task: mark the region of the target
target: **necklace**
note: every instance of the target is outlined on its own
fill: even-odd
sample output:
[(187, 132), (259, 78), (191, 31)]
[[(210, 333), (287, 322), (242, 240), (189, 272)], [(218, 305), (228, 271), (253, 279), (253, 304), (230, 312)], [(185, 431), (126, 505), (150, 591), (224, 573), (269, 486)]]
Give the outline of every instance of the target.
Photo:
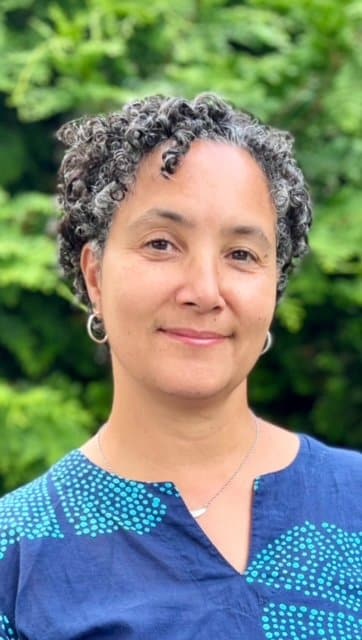
[(259, 435), (259, 425), (258, 420), (254, 414), (252, 414), (254, 420), (255, 428), (255, 435), (254, 440), (249, 450), (242, 459), (238, 467), (229, 478), (213, 496), (206, 502), (204, 506), (198, 509), (194, 510), (190, 510), (191, 515), (196, 519), (204, 515), (210, 506), (214, 501), (231, 483), (239, 473), (247, 460), (251, 455), (254, 451), (256, 447)]
[[(201, 516), (205, 514), (210, 506), (231, 483), (239, 473), (246, 462), (255, 450), (258, 441), (259, 433), (259, 423), (257, 417), (253, 414), (252, 414), (255, 426), (255, 435), (254, 440), (249, 450), (242, 459), (237, 468), (224, 484), (220, 488), (202, 507), (194, 510), (190, 510), (191, 515), (196, 519), (200, 518)], [(99, 430), (96, 437), (97, 446), (105, 464), (107, 470), (117, 476), (110, 466), (103, 450), (100, 437), (101, 433), (105, 426), (104, 424)]]

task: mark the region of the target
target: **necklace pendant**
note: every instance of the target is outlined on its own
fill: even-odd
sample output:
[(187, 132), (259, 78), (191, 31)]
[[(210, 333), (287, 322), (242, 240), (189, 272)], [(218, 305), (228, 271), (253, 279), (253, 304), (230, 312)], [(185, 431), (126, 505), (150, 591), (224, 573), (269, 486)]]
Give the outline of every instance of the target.
[(205, 507), (198, 509), (194, 510), (190, 510), (191, 515), (196, 519), (200, 517), (201, 516), (206, 513), (207, 509), (207, 507)]

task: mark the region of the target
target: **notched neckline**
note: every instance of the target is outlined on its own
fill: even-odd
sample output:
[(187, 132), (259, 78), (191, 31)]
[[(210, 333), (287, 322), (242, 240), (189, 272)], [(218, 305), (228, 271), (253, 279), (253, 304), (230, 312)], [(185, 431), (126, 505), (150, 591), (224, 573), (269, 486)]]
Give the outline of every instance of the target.
[[(129, 478), (110, 471), (102, 467), (93, 461), (79, 448), (72, 451), (69, 455), (76, 453), (80, 455), (84, 463), (104, 474), (112, 478), (116, 478), (127, 483), (135, 483), (144, 485), (146, 487), (163, 487), (171, 489), (176, 493), (180, 493), (176, 484), (172, 480), (152, 481), (145, 481), (133, 478)], [(296, 434), (299, 440), (299, 446), (296, 454), (291, 462), (286, 466), (277, 470), (256, 475), (253, 479), (253, 483), (262, 481), (280, 476), (287, 475), (298, 467), (299, 464), (309, 446), (308, 441), (309, 436), (305, 434)]]
[(255, 555), (255, 550), (257, 531), (258, 503), (265, 495), (269, 483), (273, 483), (275, 479), (288, 480), (289, 475), (297, 470), (310, 446), (307, 434), (297, 434), (299, 441), (299, 447), (292, 461), (286, 466), (281, 469), (257, 475), (253, 479), (253, 498), (251, 510), (251, 524), (250, 537), (247, 556), (247, 561), (243, 570), (239, 570), (227, 559), (200, 525), (198, 521), (193, 517), (175, 483), (171, 481), (148, 482), (124, 477), (106, 470), (94, 462), (80, 449), (75, 449), (72, 453), (77, 453), (81, 458), (84, 464), (112, 480), (116, 479), (121, 482), (141, 485), (149, 489), (158, 489), (167, 494), (178, 498), (178, 509), (182, 510), (183, 515), (182, 519), (188, 523), (188, 527), (192, 527), (199, 540), (222, 565), (235, 576), (245, 580)]

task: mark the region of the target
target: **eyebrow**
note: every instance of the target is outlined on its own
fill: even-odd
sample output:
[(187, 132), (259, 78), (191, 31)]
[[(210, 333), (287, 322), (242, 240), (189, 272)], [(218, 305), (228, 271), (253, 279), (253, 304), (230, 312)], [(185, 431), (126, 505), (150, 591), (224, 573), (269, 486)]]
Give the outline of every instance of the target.
[(143, 226), (148, 223), (152, 222), (156, 219), (166, 219), (171, 221), (177, 223), (183, 227), (192, 229), (196, 228), (196, 224), (192, 221), (181, 214), (168, 210), (155, 208), (149, 210), (130, 224), (128, 228), (136, 228), (139, 226)]
[[(180, 213), (165, 209), (153, 208), (146, 212), (129, 225), (129, 229), (134, 229), (140, 226), (145, 226), (155, 220), (169, 220), (185, 228), (194, 229), (197, 227), (196, 223)], [(271, 248), (271, 243), (263, 231), (259, 226), (249, 225), (237, 225), (235, 226), (226, 226), (222, 227), (222, 234), (226, 236), (253, 236), (262, 241), (267, 248)]]

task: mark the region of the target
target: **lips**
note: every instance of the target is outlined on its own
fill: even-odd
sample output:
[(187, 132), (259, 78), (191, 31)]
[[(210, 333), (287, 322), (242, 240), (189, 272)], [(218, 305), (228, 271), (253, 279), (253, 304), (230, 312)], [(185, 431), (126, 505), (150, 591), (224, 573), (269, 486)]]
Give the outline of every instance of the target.
[(186, 337), (198, 339), (206, 339), (225, 338), (230, 336), (228, 336), (220, 333), (204, 331), (198, 331), (188, 328), (175, 328), (162, 328), (159, 330), (169, 333)]

